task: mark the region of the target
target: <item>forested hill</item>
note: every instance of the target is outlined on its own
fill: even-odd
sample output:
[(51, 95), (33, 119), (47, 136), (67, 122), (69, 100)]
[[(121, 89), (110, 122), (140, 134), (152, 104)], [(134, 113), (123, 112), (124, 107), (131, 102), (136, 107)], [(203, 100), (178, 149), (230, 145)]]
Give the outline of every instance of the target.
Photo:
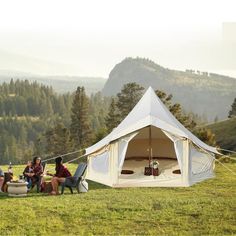
[[(4, 82), (0, 86), (0, 164), (6, 164), (10, 162), (14, 164), (19, 163), (26, 163), (27, 160), (31, 160), (33, 155), (40, 155), (44, 157), (48, 155), (57, 155), (65, 153), (72, 150), (79, 150), (78, 146), (72, 144), (70, 136), (71, 114), (71, 109), (73, 105), (74, 93), (58, 94), (50, 87), (39, 83), (20, 80), (12, 80), (8, 83)], [(87, 113), (85, 117), (91, 128), (91, 137), (89, 145), (93, 142), (97, 132), (104, 129), (105, 116), (110, 102), (109, 98), (104, 98), (99, 92), (88, 97), (85, 93), (84, 96), (88, 102), (86, 109)], [(78, 112), (82, 114), (81, 109), (78, 108)]]
[(11, 80), (10, 83), (3, 83), (0, 87), (0, 116), (35, 116), (33, 117), (42, 116), (49, 116), (53, 114), (59, 114), (61, 117), (68, 113), (68, 107), (71, 102), (70, 100), (71, 98), (69, 94), (58, 95), (54, 92), (52, 88), (47, 86), (38, 84), (37, 82), (31, 83), (27, 80), (23, 81), (19, 80)]
[(12, 162), (13, 164), (32, 159), (32, 155), (35, 154), (37, 147), (36, 142), (47, 129), (51, 127), (59, 120), (63, 120), (63, 122), (69, 119), (70, 111), (71, 97), (69, 94), (61, 95), (56, 94), (52, 89), (53, 88), (47, 86), (38, 84), (37, 82), (31, 83), (29, 81), (11, 80), (10, 83), (4, 83), (0, 85), (0, 133), (1, 131), (0, 140), (0, 164)]
[(206, 116), (210, 121), (216, 118), (221, 119), (226, 118), (230, 109), (232, 102), (236, 95), (236, 79), (225, 76), (204, 72), (190, 70), (184, 71), (171, 70), (160, 66), (148, 59), (136, 58), (137, 59), (127, 58), (120, 63), (116, 65), (110, 73), (109, 77), (103, 89), (103, 95), (114, 95), (118, 92), (124, 84), (131, 82), (135, 82), (146, 88), (151, 86), (155, 89), (162, 90), (173, 95), (175, 102), (179, 102), (184, 107), (187, 112), (194, 112), (201, 116)]
[(27, 80), (31, 82), (37, 81), (37, 82), (41, 84), (41, 83), (47, 86), (51, 86), (56, 92), (61, 93), (74, 92), (77, 87), (80, 86), (84, 86), (87, 92), (87, 94), (95, 93), (101, 90), (102, 90), (103, 87), (106, 81), (104, 78), (98, 77), (90, 77), (68, 76), (41, 76), (23, 72), (13, 71), (0, 70), (0, 84), (4, 82), (5, 82), (9, 83), (13, 77), (14, 80), (18, 79), (21, 80)]

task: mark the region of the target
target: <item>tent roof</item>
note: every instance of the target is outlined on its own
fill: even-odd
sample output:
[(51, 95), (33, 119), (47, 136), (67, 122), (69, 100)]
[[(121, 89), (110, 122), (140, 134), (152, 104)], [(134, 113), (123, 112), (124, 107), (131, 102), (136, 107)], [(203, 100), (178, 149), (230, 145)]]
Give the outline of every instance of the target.
[(157, 127), (171, 133), (172, 134), (180, 137), (187, 138), (200, 147), (206, 150), (211, 152), (218, 153), (216, 148), (210, 146), (206, 144), (200, 140), (184, 127), (172, 114), (166, 107), (158, 97), (153, 90), (150, 86), (140, 100), (132, 110), (120, 124), (109, 134), (104, 138), (97, 143), (90, 147), (86, 149), (86, 154), (92, 153), (100, 149), (111, 142), (121, 137), (150, 125)]

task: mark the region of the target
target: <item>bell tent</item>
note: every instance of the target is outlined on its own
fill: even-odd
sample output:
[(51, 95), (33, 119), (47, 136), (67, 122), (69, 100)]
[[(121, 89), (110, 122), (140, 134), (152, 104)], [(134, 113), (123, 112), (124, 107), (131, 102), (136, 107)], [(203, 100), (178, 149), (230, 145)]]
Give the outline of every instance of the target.
[(86, 154), (88, 158), (88, 165), (86, 178), (112, 187), (155, 187), (159, 186), (166, 187), (189, 186), (195, 183), (209, 178), (214, 177), (214, 166), (215, 154), (218, 154), (216, 148), (209, 146), (201, 141), (182, 125), (171, 113), (157, 96), (150, 86), (143, 96), (133, 109), (121, 123), (108, 135), (100, 141), (92, 146), (86, 149)]

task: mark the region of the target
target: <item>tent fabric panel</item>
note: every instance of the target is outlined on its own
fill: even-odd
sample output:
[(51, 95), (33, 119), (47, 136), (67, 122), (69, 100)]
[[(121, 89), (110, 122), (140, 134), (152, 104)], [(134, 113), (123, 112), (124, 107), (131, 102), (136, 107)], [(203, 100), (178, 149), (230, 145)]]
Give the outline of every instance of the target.
[(130, 141), (131, 140), (139, 133), (137, 132), (130, 134), (125, 137), (120, 139), (118, 143), (118, 171), (120, 175), (120, 171), (121, 172), (124, 161), (126, 154), (128, 145)]
[(91, 158), (90, 162), (91, 160), (91, 166), (92, 170), (96, 172), (105, 174), (109, 173), (109, 152), (107, 151), (103, 153), (96, 156), (92, 158)]
[(110, 177), (111, 174), (110, 169), (110, 151), (107, 151), (103, 153), (96, 156), (88, 156), (88, 166), (86, 176), (85, 178), (100, 183), (110, 186), (112, 186), (112, 183)]
[(163, 131), (166, 135), (168, 137), (173, 141), (176, 155), (179, 165), (181, 172), (182, 174), (183, 168), (183, 157), (184, 153), (183, 140), (182, 138), (174, 135), (168, 132), (164, 131)]
[(197, 149), (194, 145), (190, 145), (190, 153), (192, 161), (192, 176), (197, 175), (203, 173), (209, 173), (213, 172), (214, 166), (214, 156), (211, 154)]
[(112, 184), (113, 185), (117, 183), (118, 181), (118, 142), (116, 141), (111, 144), (110, 153), (110, 181)]

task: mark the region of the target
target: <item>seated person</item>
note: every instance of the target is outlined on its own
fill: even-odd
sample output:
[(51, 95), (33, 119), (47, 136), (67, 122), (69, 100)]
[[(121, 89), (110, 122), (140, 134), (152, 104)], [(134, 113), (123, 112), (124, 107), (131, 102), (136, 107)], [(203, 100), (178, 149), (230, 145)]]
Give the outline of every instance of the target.
[(28, 175), (31, 177), (32, 183), (32, 187), (35, 184), (37, 184), (37, 192), (41, 191), (40, 190), (41, 183), (43, 171), (43, 167), (41, 163), (41, 158), (36, 156), (35, 158), (34, 156), (32, 167), (33, 171)]
[(32, 163), (33, 162), (29, 161), (28, 160), (27, 165), (24, 170), (23, 172), (24, 178), (28, 183), (27, 188), (30, 189), (32, 185), (32, 180), (33, 172)]
[(65, 182), (65, 178), (71, 176), (71, 174), (67, 168), (62, 164), (62, 157), (59, 157), (55, 159), (56, 165), (56, 169), (55, 167), (56, 172), (51, 181), (53, 191), (49, 194), (54, 195), (55, 195), (59, 194), (58, 189), (58, 185), (61, 183)]
[(1, 192), (7, 192), (7, 186), (8, 188), (7, 183), (8, 182), (9, 182), (13, 179), (13, 175), (11, 171), (11, 173), (7, 172), (3, 172), (0, 167), (0, 188)]
[(4, 173), (0, 167), (0, 194), (2, 191), (2, 189), (4, 181)]

